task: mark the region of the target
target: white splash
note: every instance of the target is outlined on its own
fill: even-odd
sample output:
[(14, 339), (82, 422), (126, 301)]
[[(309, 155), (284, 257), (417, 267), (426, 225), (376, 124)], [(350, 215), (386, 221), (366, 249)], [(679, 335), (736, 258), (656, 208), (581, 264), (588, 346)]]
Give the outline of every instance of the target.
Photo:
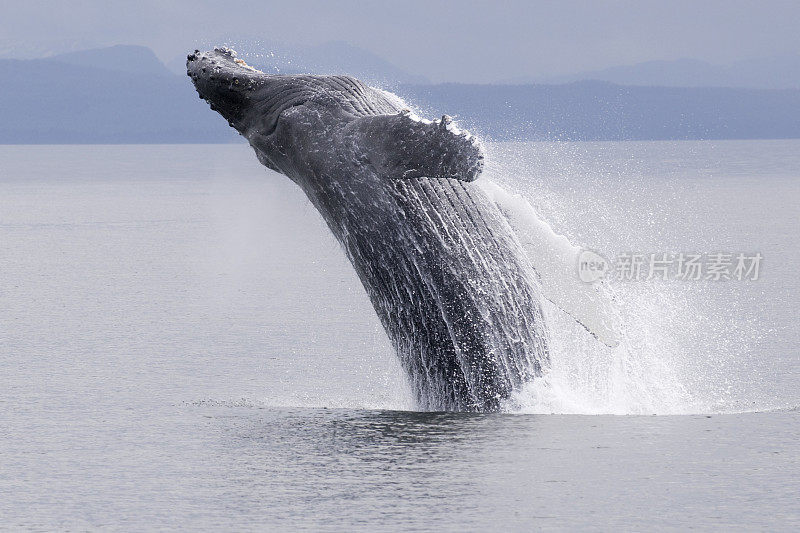
[(498, 206), (512, 227), (540, 277), (543, 293), (546, 298), (574, 319), (608, 347), (618, 346), (621, 327), (613, 305), (613, 292), (604, 282), (589, 283), (583, 282), (578, 275), (578, 262), (582, 249), (572, 243), (564, 236), (556, 234), (546, 222), (539, 217), (531, 204), (520, 195), (509, 193), (496, 183), (486, 180), (481, 183), (484, 189)]
[[(528, 413), (608, 414), (681, 414), (706, 410), (697, 406), (683, 383), (676, 359), (672, 356), (682, 345), (667, 329), (662, 328), (664, 311), (667, 307), (662, 299), (649, 297), (641, 292), (653, 287), (627, 286), (620, 292), (605, 282), (583, 283), (578, 275), (577, 262), (582, 249), (564, 236), (556, 234), (524, 197), (509, 192), (491, 181), (484, 181), (483, 188), (498, 205), (519, 238), (540, 277), (545, 298), (544, 311), (550, 334), (550, 366), (544, 369), (543, 377), (528, 384), (514, 394), (505, 405), (506, 411)], [(669, 310), (678, 312), (679, 302), (670, 302)]]

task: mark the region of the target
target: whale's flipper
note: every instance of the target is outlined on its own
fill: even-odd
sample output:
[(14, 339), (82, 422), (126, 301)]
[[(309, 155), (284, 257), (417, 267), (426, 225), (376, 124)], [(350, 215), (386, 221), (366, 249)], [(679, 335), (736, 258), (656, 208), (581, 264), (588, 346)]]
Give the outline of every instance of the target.
[(483, 147), (476, 137), (458, 129), (445, 114), (442, 119), (433, 121), (421, 119), (409, 111), (405, 110), (395, 114), (364, 117), (352, 122), (348, 127), (348, 134), (366, 156), (362, 163), (372, 165), (379, 174), (394, 179), (417, 178), (451, 178), (469, 182), (476, 180), (483, 170), (484, 158)]

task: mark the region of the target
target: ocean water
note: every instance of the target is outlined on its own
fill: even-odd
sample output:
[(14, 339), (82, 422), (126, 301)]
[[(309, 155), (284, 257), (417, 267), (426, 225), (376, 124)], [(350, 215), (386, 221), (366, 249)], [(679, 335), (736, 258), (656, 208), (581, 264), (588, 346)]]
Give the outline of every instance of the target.
[(355, 274), (319, 216), (289, 180), (263, 168), (246, 146), (0, 146), (0, 529), (222, 529), (406, 530), (679, 528), (796, 530), (800, 525), (800, 299), (800, 141), (790, 141), (599, 143), (511, 143), (490, 145), (486, 181), (523, 196), (541, 222), (576, 245), (612, 258), (625, 253), (762, 253), (759, 280), (701, 281), (674, 280), (608, 281), (621, 344), (612, 348), (598, 341), (555, 304), (545, 303), (553, 360), (545, 378), (521, 389), (501, 414), (417, 413), (401, 370)]

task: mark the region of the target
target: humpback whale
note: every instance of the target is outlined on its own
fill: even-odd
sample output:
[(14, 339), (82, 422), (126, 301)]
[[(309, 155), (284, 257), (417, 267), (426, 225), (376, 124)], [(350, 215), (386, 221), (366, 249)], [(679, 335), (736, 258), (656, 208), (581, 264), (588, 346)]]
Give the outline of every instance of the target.
[(457, 127), (447, 115), (437, 120), (420, 119), (399, 97), (348, 76), (290, 75), (265, 74), (244, 63), (231, 49), (221, 48), (205, 52), (196, 51), (187, 57), (187, 72), (201, 97), (249, 142), (260, 162), (296, 182), (317, 209), (351, 261), (406, 372), (419, 407), (426, 410), (498, 411), (517, 386), (539, 377), (548, 361), (547, 334), (540, 304), (540, 287), (537, 275), (503, 213), (475, 182), (484, 167), (484, 151), (478, 139)]

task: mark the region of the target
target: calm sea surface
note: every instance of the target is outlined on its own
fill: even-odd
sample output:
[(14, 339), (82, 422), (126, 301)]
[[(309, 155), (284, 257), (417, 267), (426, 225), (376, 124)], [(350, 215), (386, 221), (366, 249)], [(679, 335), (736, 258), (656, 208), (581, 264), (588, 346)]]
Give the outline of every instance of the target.
[(354, 272), (312, 206), (289, 180), (263, 168), (246, 146), (0, 146), (0, 529), (309, 529), (320, 530), (629, 529), (669, 528), (798, 530), (800, 521), (800, 141), (492, 144), (486, 179), (525, 196), (555, 231), (610, 258), (622, 253), (762, 253), (763, 261), (758, 281), (647, 281), (614, 283), (627, 340), (622, 347), (608, 350), (551, 305), (548, 309), (553, 362), (546, 380), (521, 392), (505, 414), (416, 413), (404, 376)]

